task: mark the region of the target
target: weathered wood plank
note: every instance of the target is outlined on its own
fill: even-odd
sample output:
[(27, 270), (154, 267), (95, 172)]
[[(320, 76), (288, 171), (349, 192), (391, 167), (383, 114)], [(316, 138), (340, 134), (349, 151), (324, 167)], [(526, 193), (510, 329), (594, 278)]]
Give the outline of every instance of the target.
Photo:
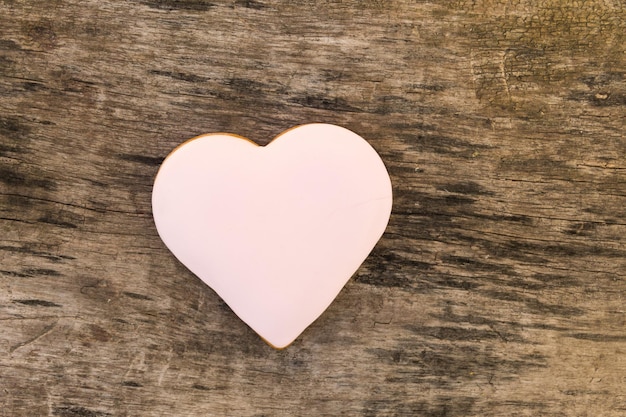
[[(129, 1), (25, 1), (0, 0), (0, 416), (268, 415), (463, 416), (620, 416), (626, 414), (626, 311), (623, 304), (626, 285), (626, 6), (620, 1), (354, 1), (328, 2), (163, 0)], [(395, 188), (394, 212), (387, 232), (370, 257), (324, 315), (287, 349), (275, 352), (239, 321), (216, 295), (176, 261), (160, 241), (152, 223), (150, 203), (151, 184), (161, 161), (175, 145), (202, 132), (235, 132), (263, 144), (292, 125), (316, 121), (340, 124), (366, 137), (386, 161)]]

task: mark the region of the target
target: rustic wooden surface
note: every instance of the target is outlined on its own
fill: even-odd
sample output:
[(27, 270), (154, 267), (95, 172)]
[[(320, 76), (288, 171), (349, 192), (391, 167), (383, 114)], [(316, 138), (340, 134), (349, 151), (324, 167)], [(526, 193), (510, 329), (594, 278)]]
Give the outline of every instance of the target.
[[(0, 416), (624, 416), (626, 409), (626, 6), (622, 0), (591, 1), (471, 0), (428, 1), (124, 0), (0, 0)], [(343, 125), (366, 137), (386, 161), (394, 184), (395, 202), (389, 229), (372, 254), (325, 314), (288, 348), (279, 352), (267, 346), (228, 309), (215, 293), (180, 265), (159, 240), (150, 214), (151, 185), (160, 162), (178, 143), (203, 132), (226, 131), (246, 136), (262, 144), (292, 125), (318, 121)]]

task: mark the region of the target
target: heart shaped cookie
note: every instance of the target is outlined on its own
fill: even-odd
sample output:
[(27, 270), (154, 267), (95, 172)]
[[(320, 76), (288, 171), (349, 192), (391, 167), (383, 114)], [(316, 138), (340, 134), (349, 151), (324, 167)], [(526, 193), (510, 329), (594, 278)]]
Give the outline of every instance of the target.
[(158, 232), (165, 244), (184, 265), (218, 293), (236, 314), (273, 347), (282, 348), (289, 344), (323, 313), (371, 251), (384, 232), (391, 212), (392, 192), (390, 178), (380, 157), (364, 139), (349, 130), (331, 124), (309, 124), (293, 128), (281, 134), (266, 146), (259, 146), (241, 137), (223, 133), (202, 135), (180, 145), (165, 159), (156, 176), (152, 198), (153, 215)]

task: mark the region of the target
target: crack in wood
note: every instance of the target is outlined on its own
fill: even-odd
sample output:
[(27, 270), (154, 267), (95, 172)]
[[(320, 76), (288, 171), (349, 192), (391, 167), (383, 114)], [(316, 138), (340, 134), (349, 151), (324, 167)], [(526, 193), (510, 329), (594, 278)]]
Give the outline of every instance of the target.
[(9, 349), (9, 353), (13, 353), (17, 350), (29, 345), (37, 341), (52, 332), (58, 323), (58, 321), (56, 321), (46, 326), (38, 333), (34, 336), (24, 341), (11, 346)]

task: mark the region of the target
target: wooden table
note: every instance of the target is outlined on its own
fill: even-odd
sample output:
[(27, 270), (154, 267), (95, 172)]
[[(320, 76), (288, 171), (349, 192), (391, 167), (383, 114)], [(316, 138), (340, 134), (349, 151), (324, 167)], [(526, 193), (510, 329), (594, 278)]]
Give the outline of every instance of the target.
[[(450, 1), (108, 0), (1, 0), (0, 5), (0, 416), (624, 416), (626, 411), (626, 7), (622, 0), (594, 1)], [(151, 217), (151, 186), (160, 162), (175, 146), (194, 135), (217, 131), (234, 132), (263, 144), (287, 128), (310, 121), (340, 124), (364, 136), (386, 161), (394, 186), (394, 210), (385, 236), (328, 310), (288, 348), (278, 352), (261, 341), (213, 292), (173, 257), (158, 237)]]

